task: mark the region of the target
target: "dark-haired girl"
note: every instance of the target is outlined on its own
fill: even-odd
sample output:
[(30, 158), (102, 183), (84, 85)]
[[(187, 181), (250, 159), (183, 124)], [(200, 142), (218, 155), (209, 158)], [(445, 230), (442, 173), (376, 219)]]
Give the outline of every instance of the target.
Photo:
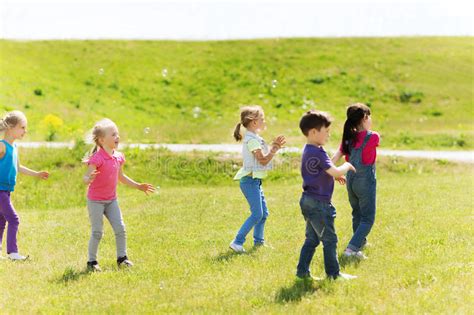
[(347, 109), (347, 120), (345, 121), (342, 142), (340, 148), (331, 160), (336, 163), (342, 156), (356, 168), (356, 172), (350, 171), (347, 174), (347, 188), (349, 201), (352, 208), (352, 219), (353, 235), (347, 247), (344, 252), (345, 256), (365, 259), (366, 257), (361, 251), (367, 242), (367, 237), (375, 221), (376, 205), (376, 169), (375, 165), (376, 157), (376, 147), (379, 145), (380, 137), (378, 133), (370, 130), (372, 124), (370, 108), (364, 104), (360, 103), (350, 105)]

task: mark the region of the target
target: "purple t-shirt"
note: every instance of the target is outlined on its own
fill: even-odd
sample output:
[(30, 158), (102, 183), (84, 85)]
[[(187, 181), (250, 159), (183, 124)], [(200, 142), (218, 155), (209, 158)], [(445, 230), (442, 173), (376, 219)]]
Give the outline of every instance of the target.
[(334, 178), (325, 171), (333, 165), (330, 158), (324, 149), (310, 144), (306, 144), (303, 151), (302, 157), (301, 172), (303, 179), (303, 194), (311, 197), (317, 200), (325, 202), (331, 202), (331, 200), (334, 188)]

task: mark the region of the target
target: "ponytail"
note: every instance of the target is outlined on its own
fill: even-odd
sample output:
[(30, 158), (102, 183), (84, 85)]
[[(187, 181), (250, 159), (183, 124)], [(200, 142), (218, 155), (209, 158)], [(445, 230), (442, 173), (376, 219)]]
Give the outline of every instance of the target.
[(236, 126), (234, 130), (234, 131), (233, 135), (235, 139), (237, 142), (242, 140), (242, 136), (240, 132), (241, 125), (240, 121)]
[(90, 158), (98, 151), (99, 146), (96, 143), (93, 148), (88, 152), (87, 151), (82, 160), (83, 163), (88, 163)]
[(357, 131), (356, 130), (349, 119), (347, 119), (344, 124), (344, 127), (342, 141), (342, 153), (345, 154), (350, 154), (349, 149), (350, 146), (354, 139), (355, 139)]
[(342, 153), (348, 155), (346, 154), (350, 154), (350, 149), (356, 137), (357, 133), (357, 129), (360, 124), (365, 117), (371, 114), (369, 107), (364, 104), (360, 103), (356, 103), (351, 105), (347, 109), (347, 118), (344, 124), (344, 127), (342, 141)]

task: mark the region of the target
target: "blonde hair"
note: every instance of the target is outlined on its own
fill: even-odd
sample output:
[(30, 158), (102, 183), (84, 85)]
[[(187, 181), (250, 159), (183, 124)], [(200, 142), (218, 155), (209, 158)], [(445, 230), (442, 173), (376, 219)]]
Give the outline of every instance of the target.
[(0, 118), (0, 132), (3, 132), (7, 130), (15, 127), (19, 123), (22, 121), (25, 122), (27, 121), (26, 116), (20, 111), (14, 110), (16, 111), (7, 112), (3, 118)]
[(113, 127), (117, 128), (116, 124), (111, 120), (107, 118), (106, 118), (97, 122), (94, 126), (87, 140), (94, 143), (94, 147), (92, 148), (90, 152), (86, 153), (85, 157), (83, 158), (83, 162), (87, 163), (90, 157), (98, 151), (99, 147), (101, 147), (100, 142), (99, 144), (99, 139), (104, 137), (106, 134), (106, 130), (112, 127)]
[(240, 117), (240, 122), (236, 125), (233, 136), (234, 136), (235, 140), (238, 141), (242, 140), (242, 136), (240, 130), (240, 129), (242, 125), (246, 128), (247, 128), (249, 124), (253, 121), (258, 119), (264, 115), (264, 113), (262, 107), (257, 105), (254, 105), (250, 106), (245, 106), (241, 108)]

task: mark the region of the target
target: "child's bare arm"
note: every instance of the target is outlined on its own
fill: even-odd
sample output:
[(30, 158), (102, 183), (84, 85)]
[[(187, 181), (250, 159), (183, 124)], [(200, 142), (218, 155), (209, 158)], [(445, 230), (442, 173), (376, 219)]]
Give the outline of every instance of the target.
[[(334, 155), (331, 160), (334, 165), (336, 165), (338, 162), (343, 156), (342, 152), (339, 150), (337, 150), (337, 151)], [(345, 185), (346, 181), (346, 179), (344, 175), (342, 175), (340, 176), (335, 178), (341, 185)]]
[(268, 164), (271, 161), (278, 150), (278, 147), (273, 146), (271, 149), (266, 155), (264, 155), (261, 149), (254, 150), (253, 153), (255, 157), (260, 164), (264, 166)]
[(46, 171), (35, 171), (28, 168), (19, 164), (19, 160), (18, 162), (18, 169), (19, 173), (34, 177), (37, 177), (45, 180), (48, 179), (49, 175), (50, 174)]
[(286, 140), (284, 136), (279, 136), (272, 142), (272, 146), (270, 151), (265, 155), (263, 153), (261, 149), (254, 150), (253, 153), (255, 157), (260, 164), (264, 166), (268, 164), (272, 159), (276, 153), (286, 142)]
[(146, 183), (138, 183), (123, 173), (123, 171), (121, 167), (119, 174), (119, 181), (123, 183), (130, 187), (135, 188), (142, 191), (146, 194), (155, 192), (155, 188), (153, 185)]
[(337, 151), (334, 155), (331, 160), (334, 165), (338, 164), (337, 163), (343, 155), (341, 151), (339, 150), (337, 150)]
[(338, 178), (342, 176), (348, 172), (350, 170), (354, 171), (355, 172), (356, 170), (353, 165), (348, 162), (345, 162), (344, 164), (338, 167), (334, 166), (335, 165), (332, 166), (328, 169), (326, 171), (328, 174), (335, 178)]
[(100, 172), (98, 172), (95, 165), (88, 165), (88, 169), (86, 172), (86, 173), (83, 178), (83, 182), (86, 184), (89, 184), (93, 182), (96, 177)]

